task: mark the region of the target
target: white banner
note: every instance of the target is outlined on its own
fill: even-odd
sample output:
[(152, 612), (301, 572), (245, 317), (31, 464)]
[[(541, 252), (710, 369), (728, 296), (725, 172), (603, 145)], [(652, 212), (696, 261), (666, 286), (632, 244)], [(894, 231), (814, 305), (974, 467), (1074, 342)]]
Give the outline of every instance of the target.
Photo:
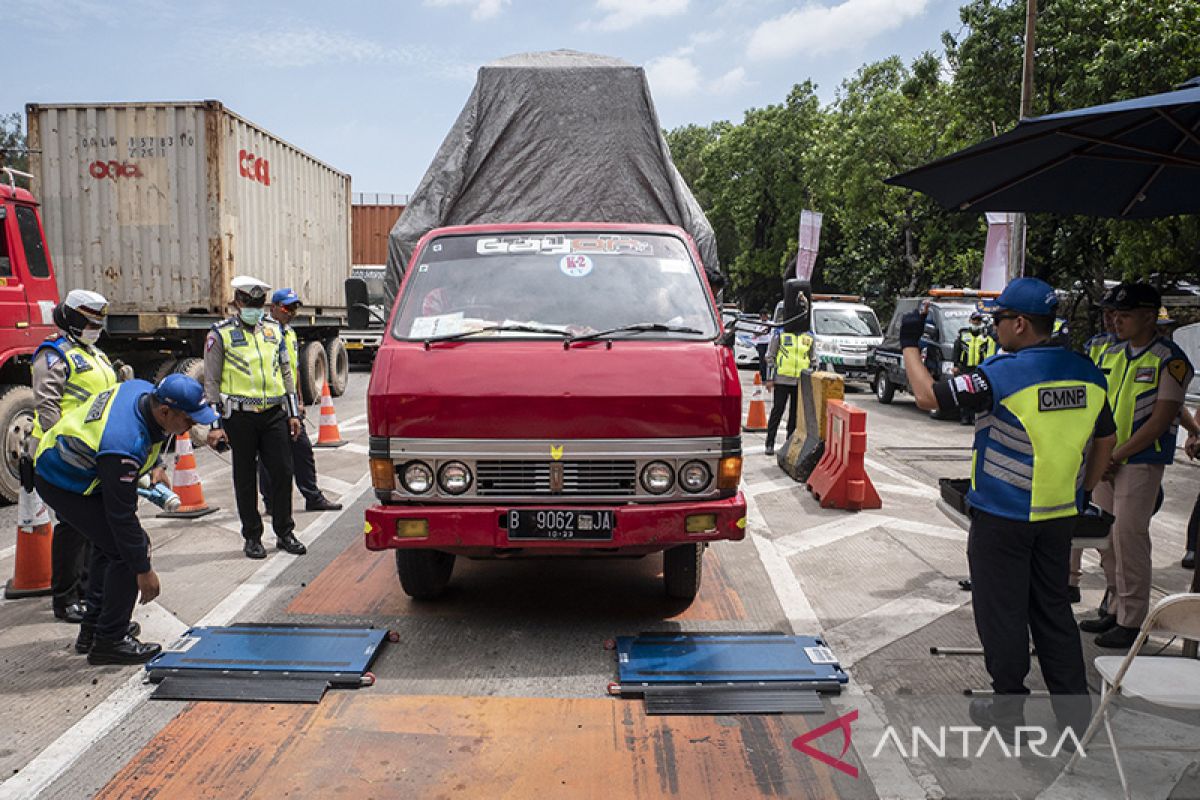
[(823, 217), (822, 213), (807, 210), (803, 210), (800, 217), (798, 238), (799, 246), (797, 257), (795, 277), (805, 280), (811, 280), (819, 245), (821, 225)]
[(1008, 268), (1010, 252), (1010, 240), (1012, 229), (1012, 215), (1008, 213), (987, 212), (988, 227), (980, 287), (982, 291), (1002, 291), (1008, 280)]

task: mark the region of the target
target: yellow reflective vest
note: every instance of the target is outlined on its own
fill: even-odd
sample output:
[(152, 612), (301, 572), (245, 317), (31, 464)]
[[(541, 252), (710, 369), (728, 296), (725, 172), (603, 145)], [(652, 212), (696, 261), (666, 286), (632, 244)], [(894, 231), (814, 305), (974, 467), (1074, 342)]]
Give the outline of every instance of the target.
[(778, 375), (798, 378), (802, 372), (810, 367), (810, 354), (814, 338), (808, 333), (799, 334), (781, 333), (779, 347), (776, 356), (776, 371)]
[(239, 403), (268, 406), (283, 403), (287, 397), (281, 370), (281, 359), (288, 356), (284, 331), (276, 321), (264, 319), (251, 331), (236, 320), (227, 320), (214, 326), (223, 344), (224, 362), (219, 391), (225, 396)]
[[(1159, 337), (1138, 355), (1133, 355), (1132, 349), (1127, 342), (1116, 343), (1103, 353), (1101, 367), (1108, 372), (1108, 396), (1116, 424), (1118, 446), (1127, 441), (1149, 418), (1157, 401), (1164, 368), (1180, 372), (1175, 378), (1185, 382), (1191, 373), (1191, 366), (1182, 350), (1170, 340)], [(1177, 417), (1159, 439), (1145, 449), (1127, 459), (1128, 463), (1170, 464), (1173, 460), (1178, 429)]]
[[(35, 359), (41, 356), (43, 351), (50, 350), (66, 365), (67, 378), (60, 401), (60, 414), (65, 414), (98, 393), (117, 384), (117, 376), (107, 356), (97, 348), (82, 346), (61, 335), (56, 338), (47, 340), (40, 345), (35, 353)], [(31, 436), (40, 439), (45, 431), (40, 416), (36, 414)]]

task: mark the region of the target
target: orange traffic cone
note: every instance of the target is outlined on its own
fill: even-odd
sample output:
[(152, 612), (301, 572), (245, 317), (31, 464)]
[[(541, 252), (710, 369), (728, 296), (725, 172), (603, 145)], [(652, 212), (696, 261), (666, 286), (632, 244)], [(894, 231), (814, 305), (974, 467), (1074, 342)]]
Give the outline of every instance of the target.
[(194, 452), (189, 433), (185, 432), (176, 438), (175, 447), (176, 455), (172, 489), (180, 499), (180, 506), (174, 511), (165, 511), (158, 514), (159, 517), (192, 519), (201, 517), (219, 510), (218, 507), (206, 505), (201, 482), (198, 476)]
[(762, 382), (761, 375), (756, 373), (754, 379), (754, 386), (752, 390), (746, 420), (742, 430), (749, 432), (761, 432), (767, 430), (767, 416), (765, 407), (766, 389)]
[(320, 422), (318, 439), (314, 446), (328, 448), (340, 447), (348, 443), (341, 438), (331, 394), (328, 383), (324, 382), (322, 386), (320, 412)]
[(21, 488), (18, 499), (18, 513), (14, 577), (5, 584), (4, 598), (9, 599), (47, 595), (51, 593), (52, 559), (52, 527), (48, 509), (36, 492), (28, 492)]

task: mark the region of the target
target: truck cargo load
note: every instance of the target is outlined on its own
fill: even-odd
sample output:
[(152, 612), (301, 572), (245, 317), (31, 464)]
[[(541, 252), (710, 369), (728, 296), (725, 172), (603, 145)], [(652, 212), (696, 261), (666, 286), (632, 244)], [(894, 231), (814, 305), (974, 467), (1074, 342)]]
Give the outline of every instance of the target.
[(419, 238), (433, 228), (458, 225), (531, 222), (604, 222), (669, 224), (681, 227), (693, 237), (711, 281), (720, 273), (712, 227), (673, 163), (656, 114), (643, 69), (616, 58), (563, 50), (508, 56), (480, 68), (475, 88), (389, 237), (387, 288), (390, 304)]

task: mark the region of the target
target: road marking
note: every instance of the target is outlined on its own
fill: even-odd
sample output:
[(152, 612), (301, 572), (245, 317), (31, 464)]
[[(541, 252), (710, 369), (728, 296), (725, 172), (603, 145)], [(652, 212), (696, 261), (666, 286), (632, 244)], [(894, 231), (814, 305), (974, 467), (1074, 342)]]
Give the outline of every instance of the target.
[(0, 560), (8, 558), (14, 555), (16, 550), (16, 546), (14, 545), (1, 549), (0, 550)]
[[(882, 707), (882, 701), (868, 694), (864, 688), (852, 679), (840, 696), (830, 697), (830, 703), (835, 712), (847, 713), (852, 710), (858, 711), (854, 734), (854, 748), (864, 769), (869, 775), (880, 800), (924, 800), (929, 797), (941, 797), (945, 794), (939, 790), (935, 775), (926, 771), (917, 776), (913, 772), (922, 768), (919, 761), (906, 762), (895, 747), (882, 748), (877, 757), (868, 757), (869, 743), (882, 741), (888, 726)], [(859, 742), (866, 742), (868, 746), (860, 748)]]
[(879, 471), (884, 473), (911, 486), (923, 495), (934, 497), (941, 496), (939, 491), (913, 478), (906, 474), (884, 464), (876, 459), (867, 457), (865, 460), (866, 465), (873, 471)]
[(345, 451), (352, 452), (365, 455), (369, 454), (369, 450), (368, 446), (356, 442), (352, 442), (344, 446)]
[(339, 430), (345, 430), (350, 427), (355, 426), (360, 422), (364, 422), (368, 418), (368, 413), (362, 413), (349, 418), (339, 423)]
[(827, 632), (826, 639), (845, 667), (852, 665), (880, 649), (934, 622), (964, 605), (972, 599), (970, 593), (964, 592), (952, 581), (930, 585), (886, 603)]
[(806, 635), (820, 635), (820, 624), (816, 614), (786, 559), (774, 542), (756, 533), (755, 530), (765, 530), (767, 526), (753, 495), (746, 495), (749, 536), (758, 551), (759, 558), (771, 582), (775, 594), (794, 634), (802, 632)]
[(886, 516), (861, 513), (849, 518), (841, 518), (775, 539), (774, 542), (779, 551), (785, 558), (810, 550), (840, 541), (876, 527), (890, 525), (892, 519)]
[[(0, 800), (34, 797), (46, 789), (148, 697), (153, 688), (144, 682), (144, 670), (139, 668), (129, 679), (43, 750), (19, 772), (0, 785)], [(229, 624), (277, 577), (294, 562), (294, 556), (278, 552), (266, 560), (260, 568), (199, 621), (196, 626), (213, 626)], [(319, 517), (298, 535), (308, 543), (313, 542), (336, 522), (370, 486), (369, 472), (356, 483), (343, 511)]]

